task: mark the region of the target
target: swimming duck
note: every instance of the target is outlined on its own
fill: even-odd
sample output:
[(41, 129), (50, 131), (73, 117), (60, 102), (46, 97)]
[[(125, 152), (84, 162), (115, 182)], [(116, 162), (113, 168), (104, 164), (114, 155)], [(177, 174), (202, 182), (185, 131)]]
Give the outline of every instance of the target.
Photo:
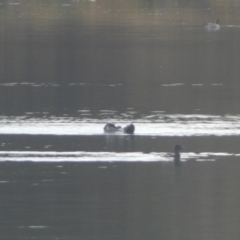
[(205, 30), (212, 32), (220, 30), (220, 23), (219, 25), (220, 20), (218, 19), (217, 18), (216, 23), (209, 23), (205, 25)]
[(123, 132), (129, 134), (133, 134), (135, 130), (135, 127), (132, 123), (128, 125), (123, 128)]
[(104, 127), (104, 132), (107, 133), (112, 133), (117, 132), (123, 129), (122, 128), (121, 126), (115, 126), (115, 124), (109, 123), (107, 123)]
[(175, 144), (174, 151), (174, 163), (176, 164), (180, 163), (180, 151), (184, 149), (183, 148), (181, 145), (177, 144), (176, 146)]
[(176, 146), (175, 144), (174, 151), (176, 157), (180, 157), (180, 151), (184, 149), (183, 148), (181, 145), (177, 144)]

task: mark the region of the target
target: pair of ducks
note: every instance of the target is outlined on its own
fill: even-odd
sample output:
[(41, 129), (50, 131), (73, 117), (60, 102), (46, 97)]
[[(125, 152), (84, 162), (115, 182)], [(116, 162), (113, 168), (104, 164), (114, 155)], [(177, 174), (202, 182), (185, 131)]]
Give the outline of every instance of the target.
[(135, 126), (132, 123), (122, 128), (121, 126), (115, 126), (115, 124), (111, 123), (107, 123), (104, 127), (104, 132), (107, 133), (113, 133), (122, 131), (124, 133), (129, 134), (133, 134), (135, 130)]

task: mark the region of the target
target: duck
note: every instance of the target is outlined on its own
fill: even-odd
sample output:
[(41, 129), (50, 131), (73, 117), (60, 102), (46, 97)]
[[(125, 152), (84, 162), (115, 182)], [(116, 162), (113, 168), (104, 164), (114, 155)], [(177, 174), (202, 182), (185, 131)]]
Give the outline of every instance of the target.
[(107, 123), (104, 127), (104, 132), (107, 133), (112, 133), (117, 132), (123, 129), (122, 128), (121, 126), (115, 126), (115, 124), (111, 123)]
[(179, 164), (180, 162), (180, 151), (184, 150), (182, 149), (184, 148), (180, 145), (178, 144), (174, 146), (174, 162), (175, 164)]
[(135, 127), (132, 123), (128, 125), (123, 128), (123, 132), (129, 134), (133, 134), (135, 130)]
[(205, 26), (205, 30), (209, 31), (210, 32), (219, 31), (220, 29), (220, 23), (219, 25), (220, 20), (218, 18), (215, 23), (207, 23)]

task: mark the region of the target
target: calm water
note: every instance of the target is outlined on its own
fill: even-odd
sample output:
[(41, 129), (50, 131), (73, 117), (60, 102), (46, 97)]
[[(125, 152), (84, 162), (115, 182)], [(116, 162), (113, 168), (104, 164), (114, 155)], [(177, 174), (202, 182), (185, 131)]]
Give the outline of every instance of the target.
[[(240, 219), (239, 207), (240, 197), (239, 187), (240, 153), (239, 145), (240, 123), (239, 101), (240, 75), (239, 61), (240, 57), (240, 3), (236, 1), (150, 1), (144, 0), (100, 1), (66, 0), (36, 1), (0, 0), (0, 195), (0, 221), (1, 237), (7, 240), (24, 239), (97, 239), (101, 240), (124, 239), (219, 239), (240, 239), (239, 225)], [(103, 127), (109, 121), (123, 126), (131, 122), (136, 125), (135, 135), (117, 134), (103, 134)], [(172, 151), (175, 144), (181, 144), (184, 148), (179, 166), (174, 164)], [(205, 31), (204, 24), (220, 19), (220, 31)]]
[(215, 162), (202, 162), (192, 161), (184, 162), (178, 169), (170, 163), (124, 163), (120, 162), (112, 163), (29, 163), (24, 162), (18, 163), (5, 162), (1, 163), (1, 179), (0, 183), (1, 199), (1, 236), (5, 239), (121, 239), (154, 239), (159, 238), (176, 239), (237, 239), (240, 233), (239, 226), (240, 215), (239, 210), (239, 156), (230, 160), (226, 157)]

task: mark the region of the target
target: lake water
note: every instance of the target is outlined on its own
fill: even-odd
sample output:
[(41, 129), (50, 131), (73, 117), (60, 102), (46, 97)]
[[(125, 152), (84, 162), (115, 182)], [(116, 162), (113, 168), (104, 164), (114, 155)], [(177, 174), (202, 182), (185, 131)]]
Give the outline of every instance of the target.
[[(106, 240), (119, 239), (172, 239), (189, 240), (216, 239), (220, 240), (239, 239), (240, 203), (240, 150), (239, 146), (240, 122), (240, 81), (240, 19), (239, 15), (240, 1), (207, 1), (93, 0), (38, 0), (34, 1), (0, 0), (0, 188), (0, 230), (2, 238), (7, 240), (24, 239), (57, 239), (61, 240), (90, 239)], [(136, 128), (134, 135), (118, 133), (104, 135), (103, 128), (108, 121), (123, 126), (133, 122)], [(177, 143), (183, 146), (180, 165), (174, 163), (173, 148)], [(220, 31), (206, 31), (205, 24), (220, 19)]]

